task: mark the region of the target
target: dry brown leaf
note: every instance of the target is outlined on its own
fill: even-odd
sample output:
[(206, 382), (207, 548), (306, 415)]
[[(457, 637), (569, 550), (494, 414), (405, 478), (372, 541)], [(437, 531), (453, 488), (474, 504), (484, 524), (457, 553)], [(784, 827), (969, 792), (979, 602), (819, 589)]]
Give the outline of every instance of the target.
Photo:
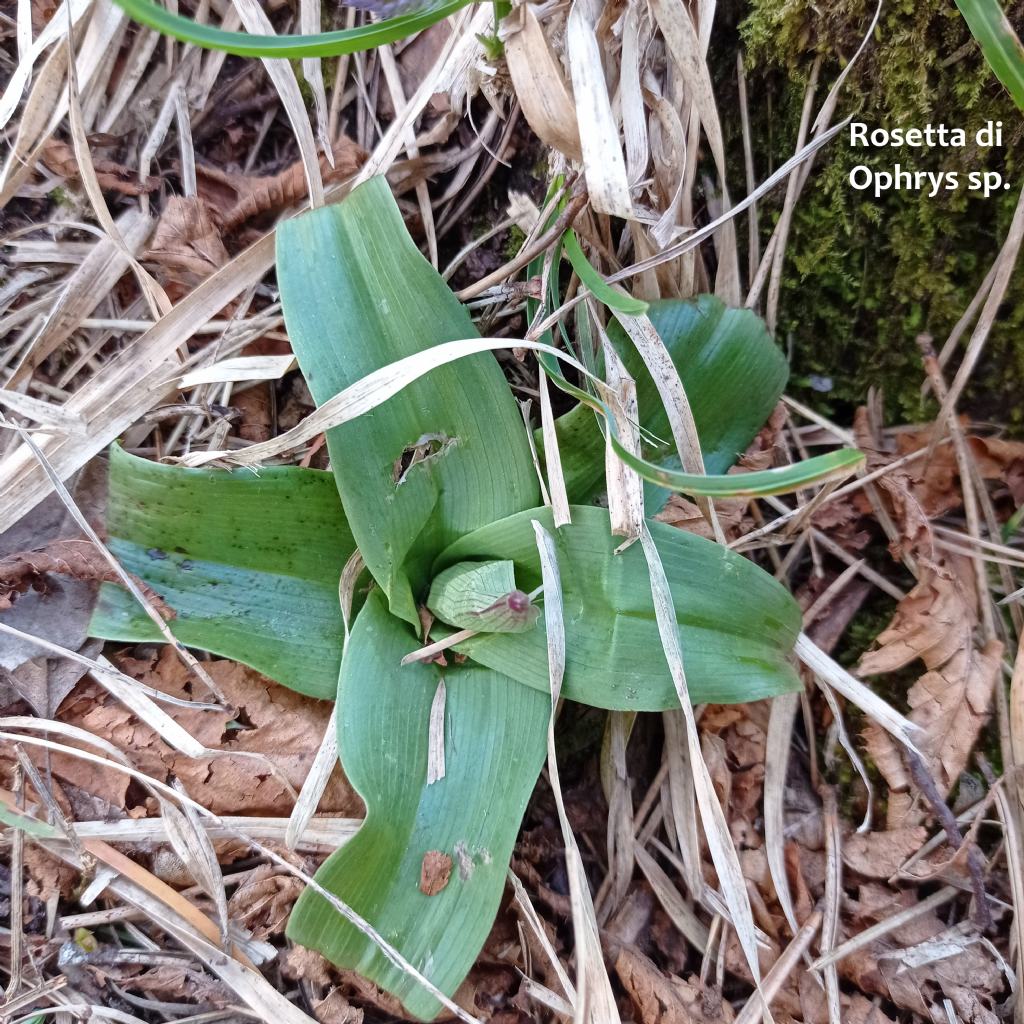
[(322, 955), (313, 950), (300, 946), (291, 946), (281, 959), (282, 974), (287, 978), (293, 980), (305, 980), (317, 985), (325, 986), (330, 983), (332, 966)]
[[(908, 690), (909, 718), (925, 731), (918, 745), (943, 796), (949, 792), (964, 769), (987, 717), (1000, 664), (1003, 644), (993, 640), (980, 650), (975, 645), (976, 601), (969, 567), (957, 573), (957, 562), (945, 567), (921, 560), (921, 580), (899, 604), (890, 625), (878, 638), (878, 648), (863, 656), (858, 670), (867, 675), (897, 670), (920, 658), (928, 670)], [(912, 825), (922, 820), (923, 808), (917, 808), (900, 754), (891, 738), (872, 722), (864, 731), (868, 751), (891, 789), (887, 820), (890, 830)]]
[[(88, 627), (98, 590), (94, 583), (68, 577), (52, 576), (39, 579), (40, 588), (21, 593), (13, 606), (0, 611), (0, 620), (7, 625), (88, 657), (95, 657), (102, 647), (102, 642), (88, 638)], [(12, 704), (19, 698), (27, 701), (38, 715), (51, 717), (85, 671), (79, 663), (40, 652), (37, 645), (3, 634), (0, 638), (0, 707)], [(30, 549), (38, 550), (57, 538), (80, 536), (77, 526), (58, 497), (52, 494), (31, 514), (0, 536), (0, 564), (8, 557)], [(72, 487), (75, 500), (89, 522), (101, 522), (106, 492), (106, 474), (100, 461), (94, 461), (78, 476)], [(0, 608), (6, 603), (0, 595)]]
[(144, 970), (136, 965), (121, 965), (116, 962), (120, 950), (111, 950), (108, 956), (114, 963), (104, 963), (102, 950), (97, 954), (93, 954), (89, 963), (103, 963), (103, 972), (116, 981), (119, 986), (133, 992), (144, 994), (150, 998), (179, 1004), (186, 1001), (206, 1003), (213, 1009), (222, 1009), (232, 1005), (232, 994), (223, 983), (199, 970), (186, 966), (161, 965)]
[(25, 889), (27, 895), (38, 898), (47, 903), (55, 894), (64, 899), (71, 899), (81, 880), (80, 874), (60, 860), (33, 843), (26, 843), (24, 850), (24, 864), (28, 877)]
[(715, 990), (702, 986), (697, 978), (685, 979), (664, 974), (655, 964), (634, 947), (624, 946), (617, 951), (614, 960), (614, 969), (635, 1007), (638, 1021), (642, 1024), (727, 1024), (734, 1019), (732, 1008)]
[[(962, 505), (962, 494), (959, 482), (959, 469), (954, 447), (948, 444), (938, 447), (930, 456), (908, 466), (907, 473), (915, 496), (929, 517), (934, 518)], [(982, 479), (1004, 482), (1015, 505), (1024, 504), (1024, 442), (967, 435), (966, 440), (975, 465)], [(932, 441), (930, 430), (899, 433), (897, 440), (897, 454), (902, 457), (927, 447)], [(968, 425), (965, 420), (962, 425), (965, 429)]]
[[(269, 176), (251, 176), (227, 172), (213, 166), (200, 164), (196, 167), (199, 196), (205, 203), (215, 222), (224, 234), (229, 234), (254, 217), (289, 206), (305, 197), (307, 184), (301, 161), (296, 161), (278, 174)], [(347, 136), (342, 136), (334, 145), (334, 164), (333, 169), (321, 153), (320, 164), (324, 184), (341, 181), (355, 174), (367, 159), (367, 152)]]
[(256, 939), (263, 940), (273, 935), (282, 934), (293, 906), (304, 888), (304, 883), (293, 875), (283, 874), (275, 865), (265, 864), (258, 868), (237, 887), (228, 904), (231, 919), (244, 925)]
[(929, 835), (923, 826), (912, 826), (902, 829), (855, 834), (847, 837), (842, 842), (842, 857), (846, 866), (866, 878), (885, 879), (894, 875), (906, 859), (921, 848)]
[(204, 200), (198, 197), (173, 196), (169, 199), (157, 225), (149, 250), (144, 254), (144, 258), (159, 264), (171, 282), (192, 287), (228, 262), (229, 256)]
[(942, 669), (928, 672), (917, 681), (909, 692), (910, 719), (924, 728), (928, 739), (921, 744), (923, 750), (939, 769), (937, 776), (942, 792), (947, 793), (965, 768), (971, 751), (988, 716), (994, 686), (999, 677), (1003, 644), (993, 639), (980, 650), (972, 648), (958, 652)]
[(316, 1018), (326, 1024), (362, 1024), (364, 1017), (363, 1010), (353, 1007), (348, 1001), (339, 988), (333, 988), (324, 999), (314, 1002), (313, 1009)]
[[(243, 752), (259, 753), (269, 759), (298, 791), (315, 757), (318, 737), (322, 736), (330, 716), (330, 705), (289, 691), (244, 666), (227, 660), (214, 660), (204, 666), (234, 706), (240, 709), (238, 721), (231, 722), (225, 713), (167, 706), (166, 710), (205, 747), (226, 752), (224, 757), (192, 759), (168, 747), (153, 731), (97, 686), (82, 687), (60, 717), (66, 722), (83, 727), (128, 752), (137, 768), (161, 781), (179, 778), (191, 796), (216, 814), (289, 815), (293, 799), (281, 783), (258, 759), (226, 755)], [(52, 760), (55, 774), (105, 798), (116, 807), (124, 807), (128, 784), (124, 776), (95, 768), (69, 756), (54, 754)], [(191, 678), (168, 646), (153, 661), (125, 659), (120, 668), (149, 685), (180, 698), (191, 698)], [(328, 784), (319, 808), (322, 813), (361, 816), (361, 804), (338, 769)]]
[[(976, 936), (947, 926), (935, 913), (919, 915), (896, 928), (881, 940), (840, 960), (838, 965), (840, 974), (866, 995), (876, 995), (891, 1000), (898, 1006), (936, 1024), (947, 1024), (948, 1018), (943, 1007), (943, 998), (949, 999), (961, 1020), (975, 1024), (998, 1024), (994, 1006), (1003, 994), (1005, 979), (993, 953), (978, 942)], [(858, 901), (849, 904), (854, 920), (867, 927), (913, 905), (919, 897), (913, 892), (895, 892), (887, 886), (870, 883), (860, 888)], [(916, 954), (913, 961), (908, 961), (908, 950)]]
[[(906, 466), (885, 473), (876, 481), (875, 486), (898, 530), (899, 536), (891, 541), (890, 548), (894, 558), (898, 560), (905, 555), (921, 555), (930, 560), (934, 558), (934, 544), (929, 518), (914, 493), (913, 482)], [(888, 466), (894, 459), (894, 454), (882, 450), (877, 446), (870, 425), (868, 411), (863, 407), (858, 409), (854, 419), (854, 434), (858, 447), (866, 454), (868, 470), (872, 471)], [(868, 496), (861, 493), (858, 497), (863, 511), (871, 513), (872, 509)]]
[[(160, 187), (161, 182), (158, 177), (151, 176), (140, 182), (136, 173), (130, 169), (116, 162), (93, 156), (93, 163), (100, 186), (106, 190), (115, 191), (124, 195), (137, 196), (154, 191)], [(72, 147), (68, 144), (52, 138), (44, 144), (40, 157), (44, 165), (54, 174), (66, 179), (79, 178), (79, 167)]]
[[(14, 553), (0, 558), (0, 610), (8, 609), (15, 603), (16, 595), (32, 589), (43, 591), (47, 586), (46, 575), (55, 574), (91, 582), (121, 582), (120, 576), (91, 541), (84, 539), (58, 539), (37, 550)], [(167, 620), (174, 619), (175, 613), (151, 587), (134, 577), (136, 583), (149, 600)]]
[(877, 638), (877, 648), (863, 655), (857, 668), (860, 675), (868, 675), (896, 671), (920, 657), (930, 670), (940, 667), (969, 645), (976, 621), (974, 594), (969, 588), (971, 577), (969, 573), (957, 574), (948, 567), (933, 563), (925, 563), (918, 583), (899, 604), (891, 622)]
[(421, 873), (419, 888), (424, 895), (431, 896), (436, 895), (446, 887), (450, 879), (453, 863), (451, 857), (441, 851), (431, 850), (424, 854), (421, 865)]
[(873, 1002), (858, 993), (849, 996), (843, 995), (843, 1014), (842, 1019), (845, 1024), (894, 1024), (893, 1020), (888, 1016)]

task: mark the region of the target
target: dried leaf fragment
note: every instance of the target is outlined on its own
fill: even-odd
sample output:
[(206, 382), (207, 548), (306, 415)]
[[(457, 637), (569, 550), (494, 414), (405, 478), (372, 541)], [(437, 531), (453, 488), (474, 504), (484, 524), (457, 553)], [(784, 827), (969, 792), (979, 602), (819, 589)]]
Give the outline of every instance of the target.
[(422, 861), (419, 888), (424, 895), (433, 896), (441, 892), (447, 885), (450, 879), (453, 863), (451, 857), (440, 851), (432, 850), (425, 853)]

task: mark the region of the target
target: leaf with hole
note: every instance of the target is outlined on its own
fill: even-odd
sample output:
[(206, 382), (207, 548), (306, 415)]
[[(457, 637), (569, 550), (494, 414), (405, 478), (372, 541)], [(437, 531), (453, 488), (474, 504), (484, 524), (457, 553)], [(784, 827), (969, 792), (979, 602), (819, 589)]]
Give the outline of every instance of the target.
[[(284, 684), (317, 696), (338, 695), (339, 748), (344, 769), (365, 800), (368, 815), (358, 834), (320, 868), (316, 881), (350, 905), (368, 924), (362, 930), (341, 917), (320, 894), (307, 889), (290, 918), (289, 936), (389, 990), (417, 1017), (433, 1017), (439, 1002), (374, 938), (379, 936), (450, 997), (478, 955), (500, 901), (510, 851), (545, 753), (550, 694), (535, 520), (552, 535), (562, 580), (567, 656), (564, 696), (596, 706), (634, 710), (672, 708), (677, 700), (654, 618), (650, 580), (639, 545), (618, 552), (606, 510), (585, 503), (599, 490), (605, 441), (594, 414), (606, 415), (603, 404), (563, 378), (554, 357), (542, 356), (543, 372), (588, 405), (561, 418), (559, 430), (576, 497), (571, 524), (555, 531), (550, 510), (541, 507), (527, 430), (497, 359), (486, 351), (446, 362), (438, 345), (477, 336), (467, 313), (413, 245), (384, 178), (356, 188), (344, 202), (284, 222), (278, 229), (278, 280), (291, 344), (318, 406), (347, 390), (381, 389), (360, 414), (326, 430), (332, 474), (290, 467), (234, 472), (155, 465), (113, 450), (109, 539), (116, 554), (178, 613), (171, 626), (182, 642), (244, 661)], [(695, 536), (652, 522), (649, 526), (668, 578), (692, 696), (700, 701), (744, 701), (786, 692), (799, 686), (789, 659), (800, 624), (800, 610), (783, 588), (754, 563)], [(650, 313), (694, 391), (702, 444), (719, 475), (732, 464), (776, 402), (786, 371), (756, 318), (706, 299), (653, 305)], [(105, 587), (92, 631), (121, 640), (156, 638), (153, 626), (117, 587)], [(728, 494), (814, 480), (822, 465), (813, 461), (769, 475), (686, 477), (682, 489)], [(373, 578), (342, 659), (338, 579), (356, 545)], [(472, 629), (443, 666), (404, 658), (420, 649), (425, 621), (434, 639)], [(417, 355), (437, 362), (397, 392), (364, 378)], [(660, 425), (653, 385), (634, 364), (650, 425)], [(656, 461), (642, 460), (647, 475), (673, 472)], [(854, 457), (840, 452), (827, 465), (848, 469)]]

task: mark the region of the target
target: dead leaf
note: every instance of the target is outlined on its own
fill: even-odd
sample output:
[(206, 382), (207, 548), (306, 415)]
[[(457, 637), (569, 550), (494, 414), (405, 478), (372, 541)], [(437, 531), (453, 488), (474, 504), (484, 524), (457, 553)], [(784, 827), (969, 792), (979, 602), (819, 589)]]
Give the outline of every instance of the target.
[(294, 876), (282, 873), (275, 865), (265, 864), (258, 868), (238, 886), (228, 903), (230, 916), (233, 921), (240, 922), (259, 940), (283, 933), (292, 907), (304, 888), (304, 883)]
[(902, 829), (855, 834), (847, 837), (842, 842), (842, 857), (846, 866), (866, 878), (886, 879), (892, 876), (911, 855), (919, 850), (928, 837), (927, 830), (921, 826), (913, 826)]
[(330, 984), (332, 967), (328, 961), (320, 954), (313, 950), (300, 946), (291, 946), (281, 959), (282, 974), (292, 980), (305, 980), (317, 985), (324, 986)]
[(642, 953), (633, 947), (623, 946), (615, 954), (614, 969), (636, 1010), (638, 1020), (644, 1024), (727, 1024), (734, 1019), (732, 1008), (716, 990), (702, 986), (697, 978), (685, 979), (664, 974)]
[[(21, 594), (13, 606), (0, 611), (0, 618), (5, 624), (89, 657), (95, 656), (102, 647), (102, 642), (88, 639), (88, 625), (95, 602), (97, 589), (94, 583), (67, 577), (52, 576), (38, 579), (44, 586)], [(8, 706), (19, 699), (26, 700), (39, 715), (50, 718), (86, 670), (81, 665), (63, 658), (47, 656), (35, 645), (4, 634), (0, 639), (0, 706)], [(57, 495), (52, 496), (0, 537), (0, 557), (42, 546), (53, 539), (77, 534), (77, 527)], [(106, 489), (106, 474), (102, 463), (95, 459), (79, 475), (72, 488), (73, 496), (87, 518), (93, 522), (101, 521)]]
[(970, 644), (976, 618), (974, 594), (968, 588), (971, 575), (954, 573), (950, 567), (930, 562), (922, 563), (920, 580), (899, 604), (891, 622), (877, 638), (875, 650), (867, 652), (860, 660), (857, 671), (862, 675), (872, 675), (899, 670), (919, 657), (929, 669), (937, 669)]
[[(907, 472), (915, 496), (929, 517), (934, 518), (962, 505), (962, 492), (959, 481), (959, 468), (954, 447), (949, 443), (935, 449), (931, 456), (910, 465)], [(1015, 506), (1024, 503), (1024, 442), (968, 435), (966, 439), (975, 467), (983, 480), (1004, 482)], [(900, 432), (897, 438), (897, 454), (901, 457), (926, 448), (931, 442), (931, 431)], [(965, 418), (961, 425), (966, 429), (969, 425)]]
[(217, 228), (204, 200), (198, 197), (173, 196), (168, 200), (156, 228), (149, 250), (144, 254), (144, 258), (160, 265), (174, 283), (186, 285), (191, 288), (228, 262), (229, 256)]
[[(151, 176), (142, 181), (138, 179), (136, 172), (116, 162), (93, 155), (93, 163), (100, 186), (103, 190), (114, 191), (124, 195), (136, 196), (155, 191), (161, 184), (160, 178)], [(68, 144), (52, 137), (44, 144), (40, 157), (43, 164), (54, 174), (65, 179), (79, 178), (80, 174), (73, 148)]]
[(324, 999), (313, 1003), (313, 1010), (317, 1019), (325, 1024), (362, 1024), (364, 1017), (363, 1010), (353, 1007), (345, 997), (339, 988), (333, 988)]
[[(17, 595), (32, 589), (44, 592), (48, 585), (45, 576), (59, 575), (93, 583), (108, 582), (121, 583), (121, 578), (104, 556), (89, 539), (56, 539), (38, 550), (17, 552), (0, 558), (0, 610), (9, 609), (14, 603)], [(137, 578), (133, 579), (148, 599), (167, 620), (174, 619), (175, 613), (154, 590)]]
[[(225, 235), (233, 232), (250, 219), (288, 206), (306, 197), (307, 183), (301, 161), (296, 161), (278, 174), (269, 176), (250, 176), (223, 171), (211, 165), (199, 164), (196, 169), (199, 194), (217, 225)], [(321, 153), (320, 164), (325, 186), (355, 175), (368, 156), (364, 149), (347, 136), (342, 136), (335, 142), (333, 169)]]
[[(955, 560), (944, 566), (921, 559), (921, 580), (899, 604), (890, 625), (878, 636), (878, 647), (863, 656), (858, 670), (865, 675), (896, 671), (919, 658), (928, 670), (910, 688), (907, 699), (911, 709), (908, 717), (925, 731), (918, 745), (943, 796), (949, 792), (964, 769), (987, 718), (994, 686), (1000, 670), (1002, 644), (995, 640), (978, 650), (974, 641), (977, 607), (970, 566)], [(871, 722), (863, 733), (869, 752), (891, 789), (887, 820), (890, 830), (913, 825), (923, 820), (924, 810), (916, 806), (902, 758), (890, 736)]]
[[(890, 548), (893, 557), (898, 560), (905, 555), (920, 555), (931, 561), (934, 557), (934, 541), (928, 516), (915, 495), (907, 466), (888, 471), (875, 482), (875, 487), (900, 535), (891, 541)], [(857, 410), (854, 420), (854, 435), (858, 446), (867, 456), (867, 470), (872, 471), (891, 465), (895, 458), (894, 453), (883, 451), (877, 446), (870, 424), (868, 410), (862, 407)], [(873, 511), (866, 493), (859, 496), (864, 512)]]
[[(867, 995), (880, 996), (934, 1024), (946, 1024), (948, 1018), (942, 1006), (943, 998), (949, 999), (961, 1020), (975, 1024), (998, 1024), (994, 1008), (1005, 987), (1005, 979), (992, 952), (970, 935), (949, 928), (935, 913), (919, 915), (896, 928), (879, 941), (844, 958), (838, 965), (840, 974)], [(858, 891), (858, 900), (849, 902), (856, 929), (876, 923), (912, 905), (919, 898), (915, 892), (897, 892), (876, 883), (868, 883)], [(938, 958), (918, 954), (928, 946), (932, 947)]]
[(421, 873), (419, 888), (424, 895), (431, 896), (436, 895), (446, 887), (450, 879), (453, 863), (451, 857), (440, 851), (433, 850), (425, 852), (421, 865)]
[[(178, 777), (191, 796), (216, 814), (289, 815), (293, 798), (260, 759), (237, 755), (245, 752), (258, 753), (269, 759), (297, 791), (305, 780), (331, 713), (330, 704), (296, 694), (235, 662), (217, 659), (203, 665), (240, 713), (234, 722), (221, 711), (196, 711), (167, 704), (164, 709), (206, 747), (225, 752), (221, 757), (192, 759), (170, 748), (148, 727), (96, 685), (83, 686), (61, 715), (65, 722), (81, 726), (128, 752), (136, 768), (164, 782)], [(122, 659), (121, 670), (172, 696), (190, 699), (192, 683), (187, 671), (169, 647), (151, 660)], [(124, 807), (128, 784), (124, 776), (95, 768), (69, 756), (54, 754), (52, 760), (55, 774), (107, 799), (115, 807)], [(319, 807), (320, 813), (361, 816), (361, 803), (338, 768), (332, 776)]]

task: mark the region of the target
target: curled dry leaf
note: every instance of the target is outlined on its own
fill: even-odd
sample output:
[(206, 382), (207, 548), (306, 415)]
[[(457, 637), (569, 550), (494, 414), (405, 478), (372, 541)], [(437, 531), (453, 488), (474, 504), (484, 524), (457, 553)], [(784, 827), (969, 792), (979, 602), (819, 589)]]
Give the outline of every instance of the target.
[(633, 947), (623, 946), (614, 956), (614, 970), (634, 1005), (638, 1020), (646, 1024), (728, 1024), (735, 1018), (732, 1008), (715, 989), (704, 986), (695, 976), (688, 979), (666, 975), (650, 959)]
[[(55, 540), (39, 550), (10, 554), (0, 559), (0, 610), (11, 608), (18, 594), (30, 589), (45, 590), (47, 585), (44, 577), (48, 574), (62, 575), (89, 582), (120, 582), (121, 578), (94, 544), (85, 539)], [(173, 619), (176, 614), (155, 591), (136, 577), (136, 583), (149, 600), (167, 620)]]
[[(866, 995), (880, 996), (917, 1015), (922, 1020), (945, 1024), (949, 1019), (943, 1007), (943, 1000), (948, 999), (961, 1020), (975, 1024), (997, 1024), (996, 1005), (1004, 993), (1005, 979), (993, 953), (973, 936), (966, 936), (947, 926), (936, 913), (927, 913), (911, 919), (893, 930), (881, 940), (840, 960), (838, 964), (839, 973)], [(913, 905), (919, 898), (914, 892), (895, 893), (890, 887), (869, 883), (859, 889), (857, 902), (850, 901), (850, 908), (860, 927), (867, 927)], [(931, 954), (915, 955), (925, 942), (932, 947)]]
[(929, 834), (923, 826), (912, 826), (907, 828), (850, 835), (844, 839), (842, 845), (842, 856), (845, 866), (865, 878), (882, 879), (891, 877), (910, 856), (921, 848)]
[[(931, 456), (911, 464), (907, 468), (907, 475), (914, 495), (928, 516), (934, 518), (962, 505), (962, 494), (959, 482), (959, 470), (954, 447), (948, 444), (937, 447)], [(1006, 486), (1015, 507), (1024, 503), (1024, 442), (968, 435), (966, 439), (975, 466), (982, 479), (989, 481), (1000, 481)], [(931, 441), (931, 431), (914, 431), (899, 434), (897, 440), (897, 455), (901, 457), (927, 447)]]
[[(210, 165), (196, 165), (199, 198), (206, 204), (211, 218), (224, 234), (230, 234), (252, 218), (284, 208), (304, 198), (307, 191), (307, 184), (301, 161), (297, 161), (276, 175), (254, 176), (226, 172)], [(341, 136), (334, 145), (334, 167), (320, 154), (320, 167), (324, 184), (342, 181), (354, 175), (366, 160), (368, 153), (348, 136)]]
[(261, 866), (243, 881), (235, 891), (228, 903), (230, 918), (242, 924), (259, 940), (283, 933), (290, 912), (304, 886), (301, 880), (291, 875), (283, 874), (275, 866), (267, 864)]
[[(975, 644), (976, 600), (969, 571), (957, 572), (958, 564), (941, 565), (921, 560), (921, 580), (899, 604), (891, 623), (878, 638), (878, 647), (861, 658), (860, 673), (869, 675), (897, 670), (920, 658), (928, 670), (908, 690), (909, 719), (924, 729), (924, 737), (918, 744), (943, 795), (947, 794), (966, 767), (973, 747), (988, 716), (994, 685), (1000, 670), (1002, 644), (994, 639), (979, 649)], [(888, 805), (888, 823), (890, 830), (919, 823), (924, 810), (916, 805), (902, 759), (891, 738), (872, 722), (864, 731), (868, 749), (893, 792)]]
[[(128, 752), (137, 768), (162, 781), (178, 778), (191, 796), (216, 814), (289, 815), (293, 798), (261, 760), (245, 754), (258, 754), (270, 760), (298, 791), (315, 757), (316, 747), (309, 737), (322, 735), (330, 716), (330, 705), (297, 694), (232, 661), (216, 660), (203, 665), (233, 705), (241, 710), (236, 721), (219, 711), (196, 711), (169, 705), (166, 710), (204, 746), (222, 752), (220, 757), (192, 759), (172, 749), (127, 709), (97, 687), (82, 687), (60, 717), (66, 722), (83, 727)], [(51, 758), (55, 774), (107, 799), (116, 807), (127, 807), (127, 778), (87, 765), (69, 756), (56, 754)], [(152, 660), (124, 660), (123, 670), (169, 695), (187, 699), (192, 696), (190, 676), (167, 646)], [(329, 782), (319, 808), (324, 813), (359, 817), (362, 805), (338, 769)]]
[[(929, 558), (933, 557), (933, 539), (929, 519), (914, 492), (913, 482), (906, 466), (887, 472), (876, 481), (876, 488), (898, 531), (898, 536), (891, 539), (890, 548), (894, 558), (899, 559), (908, 554), (921, 554)], [(879, 448), (870, 429), (867, 409), (859, 408), (854, 418), (854, 434), (858, 448), (867, 456), (867, 470), (872, 471), (888, 466), (894, 459), (894, 455)], [(871, 512), (871, 506), (866, 495), (859, 495), (864, 511)]]
[(949, 567), (931, 563), (924, 566), (919, 582), (899, 604), (892, 620), (877, 638), (875, 649), (866, 653), (861, 659), (857, 670), (862, 676), (897, 671), (919, 657), (929, 669), (939, 668), (970, 643), (976, 618), (972, 581), (969, 573), (958, 574)]
[(192, 287), (228, 262), (229, 256), (217, 228), (205, 202), (200, 197), (172, 196), (168, 201), (158, 223), (149, 249), (145, 254), (145, 258), (160, 265), (172, 282)]
[[(20, 593), (14, 606), (10, 607), (0, 587), (0, 620), (7, 625), (88, 657), (96, 657), (102, 646), (101, 641), (88, 640), (88, 626), (97, 595), (97, 588), (93, 582), (68, 577), (52, 576), (38, 580), (43, 586)], [(27, 701), (40, 716), (50, 717), (86, 670), (75, 662), (43, 652), (34, 644), (7, 635), (0, 637), (0, 705), (10, 705), (19, 697)], [(27, 550), (37, 551), (55, 540), (80, 535), (72, 518), (56, 495), (52, 495), (0, 537), (0, 563)], [(74, 499), (89, 521), (101, 521), (106, 488), (106, 474), (98, 459), (79, 475), (73, 486)]]
[[(155, 191), (161, 184), (160, 178), (151, 176), (140, 182), (136, 172), (117, 162), (93, 156), (93, 164), (101, 189), (117, 192), (124, 195), (136, 196)], [(72, 146), (57, 139), (50, 139), (44, 144), (40, 157), (44, 165), (54, 174), (66, 179), (74, 179), (80, 176), (79, 167)]]
[(324, 1024), (363, 1024), (364, 1018), (363, 1010), (353, 1007), (345, 997), (340, 988), (334, 988), (321, 1000), (314, 1002), (313, 1009), (316, 1018)]

